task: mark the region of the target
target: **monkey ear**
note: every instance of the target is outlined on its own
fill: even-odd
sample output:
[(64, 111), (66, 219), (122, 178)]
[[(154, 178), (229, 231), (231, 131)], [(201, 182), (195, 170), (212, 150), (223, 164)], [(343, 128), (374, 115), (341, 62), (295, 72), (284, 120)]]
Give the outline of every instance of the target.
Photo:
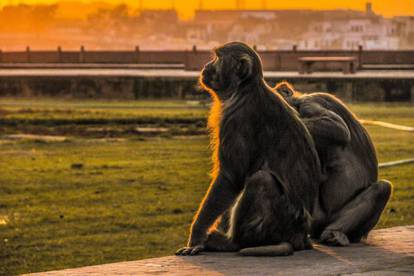
[(277, 84), (276, 85), (274, 89), (285, 98), (293, 96), (295, 91), (292, 85), (287, 82), (284, 81)]
[(237, 73), (240, 79), (244, 79), (251, 75), (252, 73), (252, 69), (253, 63), (252, 58), (248, 55), (242, 55), (239, 60), (239, 63), (237, 67)]

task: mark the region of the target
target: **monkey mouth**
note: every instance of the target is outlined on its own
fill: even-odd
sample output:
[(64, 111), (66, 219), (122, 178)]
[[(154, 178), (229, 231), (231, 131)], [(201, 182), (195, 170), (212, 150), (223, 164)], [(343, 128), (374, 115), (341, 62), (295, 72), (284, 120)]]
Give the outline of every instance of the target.
[(203, 73), (200, 75), (199, 82), (201, 86), (202, 87), (207, 89), (211, 89), (213, 88), (212, 85), (212, 80), (211, 78), (206, 76), (203, 71)]
[(205, 90), (206, 90), (211, 93), (212, 92), (218, 92), (219, 89), (220, 91), (220, 82), (217, 76), (209, 71), (204, 69), (201, 73), (199, 79), (199, 85)]

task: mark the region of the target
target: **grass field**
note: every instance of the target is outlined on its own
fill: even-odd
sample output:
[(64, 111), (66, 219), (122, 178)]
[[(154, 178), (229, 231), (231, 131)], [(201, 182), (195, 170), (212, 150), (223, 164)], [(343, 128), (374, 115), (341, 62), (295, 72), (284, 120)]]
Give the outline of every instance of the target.
[[(5, 275), (56, 269), (168, 255), (184, 244), (188, 234), (188, 227), (199, 202), (208, 186), (210, 165), (208, 139), (204, 131), (207, 109), (205, 105), (189, 102), (89, 102), (45, 100), (40, 101), (1, 99), (0, 104), (0, 222), (0, 273)], [(381, 178), (389, 179), (394, 185), (394, 194), (377, 227), (414, 224), (414, 164), (380, 170)], [(414, 157), (413, 133), (387, 129), (375, 126), (369, 126), (381, 162)], [(414, 126), (414, 105), (359, 104), (350, 106), (363, 119), (380, 120)], [(65, 139), (57, 140), (20, 136), (11, 138), (10, 134), (62, 135)], [(164, 133), (132, 131), (139, 126), (169, 129)], [(106, 131), (88, 131), (100, 128)]]

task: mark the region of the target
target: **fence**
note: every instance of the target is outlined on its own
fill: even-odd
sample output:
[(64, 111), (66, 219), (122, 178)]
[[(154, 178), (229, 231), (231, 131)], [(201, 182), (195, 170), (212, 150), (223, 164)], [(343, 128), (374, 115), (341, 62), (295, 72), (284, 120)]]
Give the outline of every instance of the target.
[[(79, 51), (64, 51), (60, 46), (54, 51), (33, 51), (28, 47), (23, 51), (0, 52), (0, 64), (27, 63), (50, 64), (80, 64), (84, 63), (105, 64), (183, 64), (186, 70), (199, 70), (211, 57), (211, 51), (199, 50), (194, 46), (192, 50), (170, 51), (141, 50), (137, 47), (131, 51), (102, 51), (88, 50), (82, 46)], [(372, 65), (394, 65), (395, 70), (407, 65), (414, 65), (414, 51), (407, 51), (363, 50), (361, 46), (358, 50), (316, 50), (308, 51), (297, 50), (296, 47), (291, 50), (273, 51), (258, 51), (262, 59), (264, 70), (273, 71), (295, 71), (299, 68), (298, 58), (309, 56), (352, 56), (357, 59), (359, 68)], [(335, 64), (328, 63), (324, 64), (317, 64), (317, 70), (339, 70), (342, 68)]]

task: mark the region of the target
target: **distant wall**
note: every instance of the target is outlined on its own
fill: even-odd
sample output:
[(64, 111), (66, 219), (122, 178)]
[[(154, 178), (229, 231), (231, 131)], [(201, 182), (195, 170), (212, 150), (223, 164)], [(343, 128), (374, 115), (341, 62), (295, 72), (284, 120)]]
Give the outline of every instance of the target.
[[(297, 71), (299, 67), (298, 59), (301, 57), (312, 56), (355, 56), (358, 60), (359, 52), (357, 51), (259, 51), (259, 54), (262, 60), (264, 70), (269, 71)], [(188, 70), (199, 70), (209, 59), (211, 55), (208, 52), (194, 51), (188, 53), (188, 62), (185, 67)], [(342, 68), (340, 64), (336, 65), (337, 64), (315, 64), (318, 70), (341, 70)], [(413, 53), (412, 63), (414, 63), (414, 50)]]
[[(199, 90), (196, 78), (164, 77), (126, 77), (92, 76), (50, 77), (45, 76), (29, 77), (0, 77), (0, 97), (46, 97), (73, 98), (120, 99), (166, 98), (187, 99), (200, 99), (208, 97), (207, 93)], [(283, 78), (293, 84), (299, 91), (310, 92), (330, 92), (347, 101), (414, 101), (414, 79), (380, 79), (348, 78), (335, 79), (327, 78), (296, 78)], [(272, 85), (283, 80), (276, 78), (265, 78)]]
[[(140, 51), (138, 48), (134, 51), (90, 51), (83, 48), (79, 51), (63, 51), (59, 49), (55, 51), (32, 51), (28, 48), (25, 52), (0, 52), (0, 63), (115, 63), (126, 64), (130, 63), (143, 64), (184, 64), (186, 70), (200, 70), (205, 63), (211, 58), (211, 51), (193, 49), (188, 51)], [(302, 51), (298, 50), (280, 51), (259, 51), (265, 70), (272, 71), (297, 71), (299, 66), (298, 58), (308, 56), (354, 56), (357, 60), (360, 67), (366, 64), (410, 64), (414, 65), (414, 51), (365, 51), (361, 49), (356, 51), (344, 51), (340, 50)], [(326, 64), (316, 64), (315, 69), (320, 70), (341, 70), (341, 64), (328, 63)]]

